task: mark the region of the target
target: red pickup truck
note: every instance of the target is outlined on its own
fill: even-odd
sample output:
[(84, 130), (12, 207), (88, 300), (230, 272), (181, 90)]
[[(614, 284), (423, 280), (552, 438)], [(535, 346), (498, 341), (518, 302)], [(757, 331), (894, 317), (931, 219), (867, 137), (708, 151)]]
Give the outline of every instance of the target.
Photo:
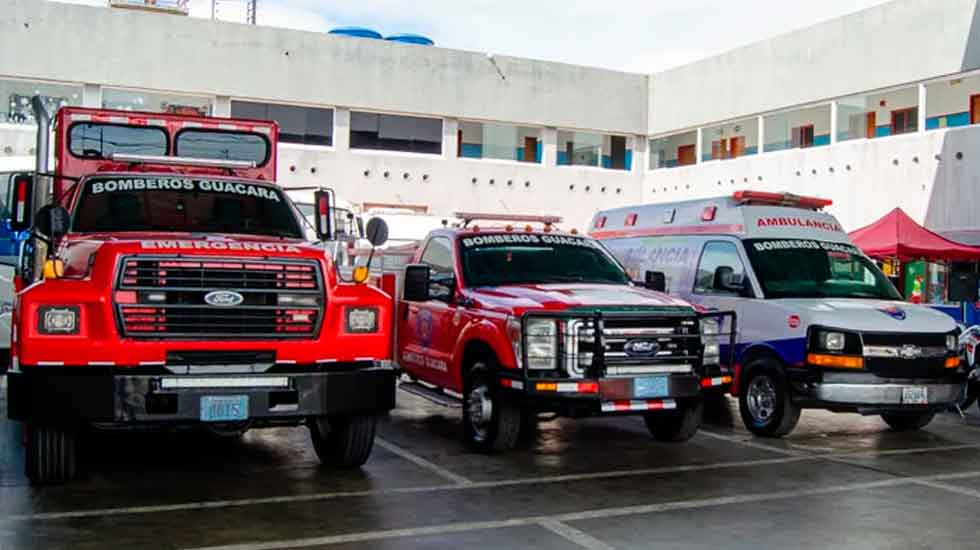
[[(404, 271), (397, 311), (397, 359), (403, 372), (413, 380), (402, 384), (402, 389), (448, 406), (461, 406), (467, 438), (474, 447), (485, 452), (514, 448), (522, 429), (530, 428), (542, 411), (568, 417), (642, 414), (653, 437), (663, 441), (685, 441), (694, 435), (700, 423), (702, 390), (731, 383), (730, 375), (719, 366), (719, 327), (728, 313), (701, 314), (685, 302), (651, 290), (630, 280), (623, 268), (595, 239), (552, 229), (558, 219), (542, 218), (543, 228), (503, 226), (484, 229), (470, 224), (475, 215), (457, 214), (468, 221), (462, 228), (443, 228), (429, 233)], [(529, 217), (493, 216), (491, 221), (520, 221)]]

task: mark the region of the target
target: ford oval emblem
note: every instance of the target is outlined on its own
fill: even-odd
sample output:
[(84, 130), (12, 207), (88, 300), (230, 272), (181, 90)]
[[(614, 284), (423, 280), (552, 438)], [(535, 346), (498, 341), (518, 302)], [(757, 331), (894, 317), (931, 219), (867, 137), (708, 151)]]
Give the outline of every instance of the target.
[(649, 357), (654, 355), (661, 349), (657, 342), (650, 340), (629, 340), (624, 346), (624, 350), (627, 355), (634, 357)]
[(244, 301), (244, 297), (242, 294), (232, 291), (213, 291), (204, 296), (204, 301), (209, 305), (217, 307), (235, 307), (241, 305)]

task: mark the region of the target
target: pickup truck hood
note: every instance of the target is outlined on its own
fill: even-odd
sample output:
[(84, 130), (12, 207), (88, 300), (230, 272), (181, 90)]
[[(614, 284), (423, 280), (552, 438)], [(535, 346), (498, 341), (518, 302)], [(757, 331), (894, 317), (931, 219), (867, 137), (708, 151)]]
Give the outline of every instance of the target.
[(787, 313), (798, 315), (804, 320), (803, 326), (818, 325), (856, 331), (908, 333), (918, 332), (931, 333), (949, 332), (955, 329), (955, 323), (948, 315), (925, 306), (903, 302), (866, 299), (843, 299), (821, 298), (819, 299), (779, 299), (767, 301), (787, 309)]
[(641, 308), (645, 307), (658, 308), (669, 307), (691, 309), (691, 304), (663, 294), (638, 287), (622, 285), (580, 284), (534, 284), (475, 288), (467, 290), (469, 296), (479, 302), (483, 308), (493, 309), (510, 314), (519, 315), (529, 310), (544, 310), (559, 311), (576, 308), (606, 307), (627, 308)]
[(66, 264), (66, 276), (85, 276), (96, 254), (127, 255), (172, 255), (179, 254), (204, 256), (267, 257), (271, 256), (321, 259), (325, 254), (324, 249), (297, 239), (240, 235), (172, 233), (142, 233), (69, 235), (62, 243), (58, 255)]

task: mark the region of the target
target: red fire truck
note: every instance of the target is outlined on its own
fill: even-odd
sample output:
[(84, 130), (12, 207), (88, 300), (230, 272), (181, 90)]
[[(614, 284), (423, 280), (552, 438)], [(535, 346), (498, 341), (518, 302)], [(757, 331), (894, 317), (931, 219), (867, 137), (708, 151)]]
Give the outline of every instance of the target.
[[(509, 450), (517, 443), (521, 429), (530, 429), (540, 413), (576, 417), (631, 414), (643, 416), (653, 437), (662, 441), (683, 441), (692, 437), (700, 425), (702, 389), (731, 384), (731, 375), (720, 367), (719, 327), (730, 316), (729, 327), (735, 323), (731, 313), (699, 313), (687, 303), (648, 289), (657, 282), (634, 283), (615, 259), (592, 238), (554, 229), (560, 218), (459, 213), (463, 227), (438, 229), (429, 234), (404, 270), (401, 286), (389, 274), (384, 282), (394, 294), (401, 294), (397, 309), (397, 357), (401, 370), (413, 380), (401, 384), (402, 389), (444, 405), (462, 408), (466, 438), (479, 451)], [(498, 224), (492, 228), (472, 225), (477, 219)]]
[[(367, 273), (355, 273), (355, 280), (342, 280), (323, 248), (305, 241), (302, 215), (275, 184), (278, 126), (269, 122), (72, 108), (59, 110), (54, 125), (55, 171), (20, 175), (14, 177), (12, 226), (33, 231), (18, 266), (8, 397), (9, 418), (26, 423), (26, 472), (34, 483), (67, 481), (76, 473), (76, 436), (82, 428), (158, 428), (203, 427), (224, 434), (237, 434), (254, 427), (308, 425), (316, 452), (323, 462), (346, 467), (363, 465), (371, 452), (378, 415), (394, 407), (395, 378), (391, 364), (391, 300), (383, 291), (363, 283)], [(330, 192), (317, 192), (316, 234), (321, 241), (331, 239)], [(49, 119), (38, 104), (40, 158), (45, 158)], [(377, 221), (368, 228), (376, 245), (383, 242), (386, 231)]]

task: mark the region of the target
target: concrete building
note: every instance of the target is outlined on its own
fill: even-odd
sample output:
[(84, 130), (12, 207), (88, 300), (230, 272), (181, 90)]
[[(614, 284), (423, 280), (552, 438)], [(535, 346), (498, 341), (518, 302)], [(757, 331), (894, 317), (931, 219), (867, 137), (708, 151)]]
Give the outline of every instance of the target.
[(286, 185), (326, 185), (354, 203), (418, 205), (443, 215), (459, 209), (523, 213), (559, 213), (581, 228), (597, 208), (716, 195), (742, 188), (780, 190), (831, 197), (844, 226), (854, 230), (899, 205), (929, 227), (972, 241), (980, 216), (980, 124), (980, 18), (977, 0), (900, 0), (661, 73), (644, 75), (432, 47), (33, 0), (0, 0), (0, 97), (9, 99), (9, 109), (0, 115), (0, 155), (30, 155), (34, 132), (24, 98), (40, 92), (52, 102), (142, 110), (193, 109), (219, 116), (274, 118), (282, 125), (280, 180)]

